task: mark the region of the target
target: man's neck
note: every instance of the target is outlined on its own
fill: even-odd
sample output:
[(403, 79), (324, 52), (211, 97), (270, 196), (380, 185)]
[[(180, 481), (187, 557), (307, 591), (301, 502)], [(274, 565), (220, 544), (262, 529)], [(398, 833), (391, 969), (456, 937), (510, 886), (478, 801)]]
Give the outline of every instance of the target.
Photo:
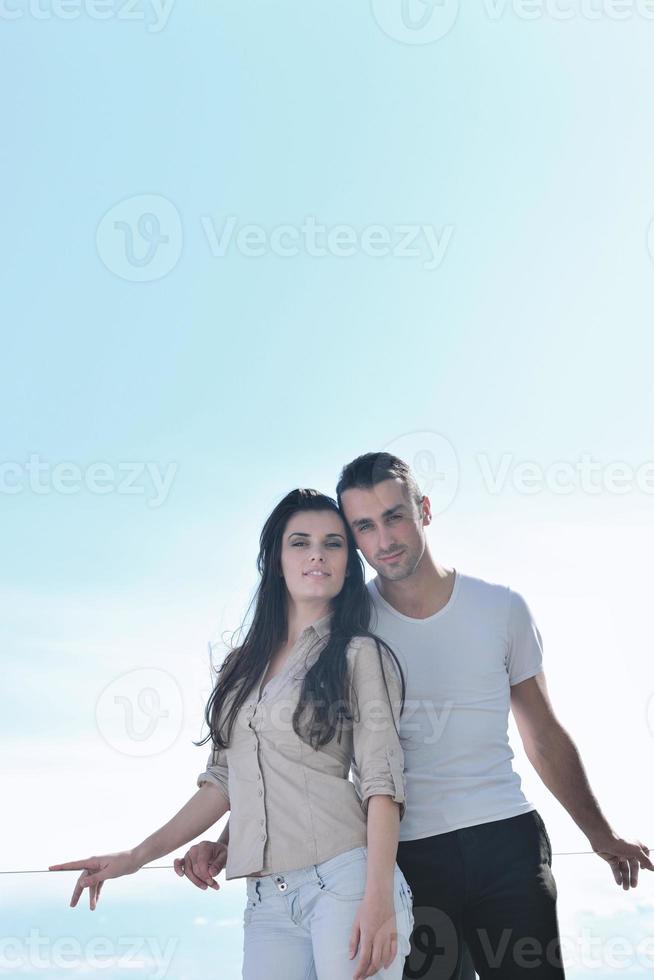
[(454, 586), (456, 572), (452, 569), (448, 569), (434, 561), (426, 549), (421, 560), (413, 573), (403, 580), (394, 581), (377, 576), (376, 583), (382, 596), (397, 612), (412, 618), (423, 619), (436, 614), (449, 602)]

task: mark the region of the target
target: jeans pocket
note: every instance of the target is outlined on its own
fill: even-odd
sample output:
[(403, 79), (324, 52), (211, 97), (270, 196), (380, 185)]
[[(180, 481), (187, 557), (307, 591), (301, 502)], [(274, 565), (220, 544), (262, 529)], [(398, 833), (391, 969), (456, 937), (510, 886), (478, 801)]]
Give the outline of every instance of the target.
[(401, 885), (402, 892), (407, 912), (410, 924), (412, 930), (414, 924), (413, 903), (413, 894), (408, 884), (405, 880)]
[(366, 884), (367, 862), (366, 857), (363, 853), (359, 856), (354, 857), (341, 866), (337, 866), (326, 872), (321, 871), (321, 879), (323, 883), (325, 893), (337, 899), (345, 901), (360, 901), (364, 898)]
[(243, 922), (244, 926), (249, 923), (256, 908), (260, 905), (259, 899), (247, 897), (243, 915)]
[(400, 901), (401, 919), (398, 915), (398, 941), (399, 949), (404, 956), (408, 955), (410, 951), (410, 938), (414, 927), (415, 921), (413, 911), (413, 896), (410, 888), (403, 876), (399, 878), (396, 886)]

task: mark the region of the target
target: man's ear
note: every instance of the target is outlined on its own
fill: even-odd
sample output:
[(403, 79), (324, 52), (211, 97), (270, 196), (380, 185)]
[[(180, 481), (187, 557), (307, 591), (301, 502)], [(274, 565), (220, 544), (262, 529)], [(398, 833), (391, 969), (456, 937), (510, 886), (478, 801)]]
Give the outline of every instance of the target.
[(425, 494), (421, 501), (421, 514), (423, 521), (423, 523), (430, 524), (432, 518), (431, 511), (431, 507), (429, 498)]

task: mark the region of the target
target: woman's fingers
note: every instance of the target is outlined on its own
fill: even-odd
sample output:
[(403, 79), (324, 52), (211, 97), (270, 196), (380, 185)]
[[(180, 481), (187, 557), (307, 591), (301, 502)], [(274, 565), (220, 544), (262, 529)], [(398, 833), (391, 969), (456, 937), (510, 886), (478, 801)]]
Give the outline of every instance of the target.
[(89, 888), (90, 904), (91, 910), (94, 910), (97, 904), (102, 887), (105, 881), (103, 880), (94, 885)]
[(362, 936), (358, 967), (354, 975), (354, 980), (363, 980), (369, 975), (369, 968), (371, 964), (372, 952), (372, 942), (368, 939)]
[(80, 876), (76, 883), (71, 900), (70, 906), (75, 908), (83, 892), (85, 885), (83, 884), (84, 880), (84, 876)]
[(352, 927), (348, 950), (350, 959), (351, 959), (356, 955), (359, 943), (360, 930), (357, 917), (357, 919)]
[(386, 953), (383, 960), (383, 965), (385, 969), (388, 969), (394, 961), (397, 951), (397, 940), (394, 934), (391, 937), (387, 947)]
[(79, 870), (91, 868), (91, 869), (96, 870), (100, 867), (99, 861), (94, 858), (88, 858), (88, 859), (73, 861), (49, 866), (49, 870)]

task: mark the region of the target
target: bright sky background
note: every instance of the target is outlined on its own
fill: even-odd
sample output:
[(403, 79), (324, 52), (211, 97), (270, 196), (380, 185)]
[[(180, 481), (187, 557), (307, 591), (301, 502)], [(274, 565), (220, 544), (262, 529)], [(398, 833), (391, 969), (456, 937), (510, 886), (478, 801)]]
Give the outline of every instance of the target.
[[(388, 447), (412, 463), (439, 513), (428, 534), (436, 557), (464, 572), (511, 585), (527, 598), (544, 637), (546, 670), (555, 707), (580, 746), (594, 789), (617, 832), (654, 844), (651, 781), (654, 723), (651, 610), (654, 474), (651, 434), (654, 266), (647, 239), (654, 214), (654, 130), (650, 127), (654, 25), (645, 0), (543, 0), (543, 6), (487, 0), (462, 7), (411, 0), (366, 1), (138, 3), (129, 17), (124, 0), (108, 0), (102, 20), (90, 0), (5, 0), (0, 6), (1, 75), (6, 93), (2, 127), (3, 223), (2, 490), (2, 732), (4, 816), (0, 869), (30, 868), (131, 846), (160, 826), (193, 794), (208, 751), (197, 747), (209, 682), (207, 644), (237, 626), (255, 582), (256, 539), (268, 511), (289, 488), (307, 484), (332, 493), (340, 466), (359, 453)], [(93, 972), (84, 955), (71, 954), (74, 968), (57, 972), (56, 941), (110, 937), (108, 977), (158, 977), (145, 940), (175, 947), (168, 978), (239, 977), (243, 883), (206, 895), (162, 870), (106, 884), (97, 911), (67, 909), (73, 875), (2, 877), (3, 935), (17, 942), (26, 975), (56, 977)], [(554, 857), (571, 977), (646, 976), (654, 964), (654, 874), (624, 895), (598, 858)], [(517, 767), (558, 851), (587, 849), (583, 835), (530, 770), (514, 734)], [(30, 928), (45, 938), (45, 971), (26, 947)], [(129, 968), (118, 942), (140, 936), (139, 967)], [(598, 937), (599, 951), (583, 954), (582, 930)], [(115, 714), (113, 696), (127, 698), (127, 712)], [(649, 936), (648, 960), (633, 950)], [(621, 936), (633, 951), (615, 954)]]

